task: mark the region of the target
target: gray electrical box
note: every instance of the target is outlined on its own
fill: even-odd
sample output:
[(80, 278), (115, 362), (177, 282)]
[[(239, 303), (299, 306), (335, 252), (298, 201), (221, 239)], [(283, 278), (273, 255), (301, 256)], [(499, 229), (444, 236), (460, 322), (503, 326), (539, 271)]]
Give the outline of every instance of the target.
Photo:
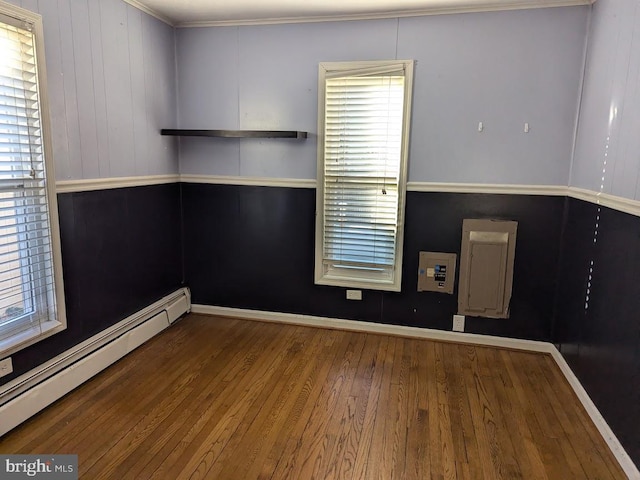
[(418, 291), (433, 291), (451, 294), (453, 293), (456, 265), (456, 254), (452, 253), (420, 252), (418, 276)]
[(512, 290), (517, 225), (516, 221), (508, 221), (465, 219), (463, 222), (458, 303), (458, 314), (465, 315), (495, 318), (509, 318), (509, 306)]

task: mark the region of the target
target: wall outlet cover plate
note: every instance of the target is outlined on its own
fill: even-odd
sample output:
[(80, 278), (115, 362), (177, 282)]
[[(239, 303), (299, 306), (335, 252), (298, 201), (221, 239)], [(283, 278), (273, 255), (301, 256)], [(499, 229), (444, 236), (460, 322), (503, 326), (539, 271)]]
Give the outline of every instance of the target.
[(454, 315), (453, 318), (453, 325), (452, 330), (455, 331), (460, 332), (464, 332), (465, 318), (465, 316), (461, 315)]
[(360, 290), (347, 290), (346, 293), (346, 299), (351, 300), (362, 300), (362, 291)]

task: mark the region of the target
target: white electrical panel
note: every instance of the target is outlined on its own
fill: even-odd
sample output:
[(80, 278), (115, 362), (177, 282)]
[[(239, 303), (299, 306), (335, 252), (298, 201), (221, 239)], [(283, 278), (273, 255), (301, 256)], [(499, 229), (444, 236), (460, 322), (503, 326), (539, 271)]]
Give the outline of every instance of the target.
[(496, 318), (509, 318), (509, 306), (512, 290), (517, 225), (516, 221), (504, 221), (479, 219), (465, 219), (463, 222), (458, 303), (458, 313), (462, 315)]

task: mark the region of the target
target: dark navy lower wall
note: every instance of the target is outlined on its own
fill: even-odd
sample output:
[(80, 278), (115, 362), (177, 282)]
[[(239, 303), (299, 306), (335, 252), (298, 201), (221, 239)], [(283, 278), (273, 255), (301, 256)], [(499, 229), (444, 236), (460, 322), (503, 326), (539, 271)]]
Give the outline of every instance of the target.
[(418, 251), (460, 252), (461, 228), (463, 218), (493, 218), (519, 221), (510, 318), (497, 320), (467, 317), (466, 330), (470, 332), (556, 342), (575, 373), (635, 463), (640, 465), (640, 432), (636, 422), (640, 413), (640, 218), (582, 201), (562, 197), (408, 192), (407, 199), (402, 292), (363, 291), (363, 301), (346, 301), (344, 288), (314, 286), (315, 189), (194, 184), (172, 184), (64, 194), (58, 195), (68, 326), (67, 330), (13, 355), (14, 373), (1, 379), (1, 385), (103, 330), (185, 284), (191, 287), (193, 303), (294, 313), (450, 330), (457, 303), (457, 287), (453, 295), (416, 291)]
[(596, 405), (636, 465), (640, 465), (640, 429), (637, 424), (640, 417), (640, 218), (604, 207), (570, 198), (568, 204), (565, 239), (562, 254), (556, 337), (563, 355)]
[(463, 218), (493, 218), (519, 221), (510, 318), (497, 320), (467, 317), (466, 331), (555, 342), (604, 417), (636, 464), (640, 464), (640, 432), (636, 422), (640, 413), (640, 218), (582, 201), (562, 197), (408, 192), (407, 199), (402, 292), (363, 291), (363, 301), (346, 301), (344, 288), (314, 286), (315, 189), (194, 184), (172, 184), (64, 194), (58, 195), (68, 324), (67, 330), (12, 355), (15, 373), (0, 379), (1, 385), (37, 366), (184, 285), (191, 287), (193, 303), (324, 316), (450, 330), (457, 303), (457, 290), (451, 295), (416, 291), (418, 251), (460, 252), (461, 228)]
[(14, 373), (0, 379), (2, 384), (24, 373), (118, 322), (133, 313), (181, 287), (182, 283), (180, 184), (170, 184), (62, 194), (58, 195), (68, 329), (12, 355)]
[(193, 303), (303, 314), (451, 330), (452, 316), (457, 311), (457, 288), (453, 295), (416, 291), (419, 251), (459, 252), (463, 218), (493, 218), (519, 221), (510, 319), (467, 318), (466, 331), (527, 339), (550, 340), (564, 203), (564, 197), (408, 192), (407, 197), (402, 292), (363, 291), (363, 301), (345, 300), (345, 288), (314, 286), (315, 204), (315, 189), (196, 184), (183, 184), (183, 198), (186, 284), (191, 288)]

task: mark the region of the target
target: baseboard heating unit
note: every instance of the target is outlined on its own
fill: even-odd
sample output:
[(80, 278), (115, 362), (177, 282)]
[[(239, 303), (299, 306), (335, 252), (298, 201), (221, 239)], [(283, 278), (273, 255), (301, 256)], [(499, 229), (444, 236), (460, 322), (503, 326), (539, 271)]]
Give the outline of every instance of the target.
[(186, 288), (182, 288), (81, 343), (34, 369), (0, 387), (0, 437), (123, 357), (166, 328), (191, 309), (190, 291)]

